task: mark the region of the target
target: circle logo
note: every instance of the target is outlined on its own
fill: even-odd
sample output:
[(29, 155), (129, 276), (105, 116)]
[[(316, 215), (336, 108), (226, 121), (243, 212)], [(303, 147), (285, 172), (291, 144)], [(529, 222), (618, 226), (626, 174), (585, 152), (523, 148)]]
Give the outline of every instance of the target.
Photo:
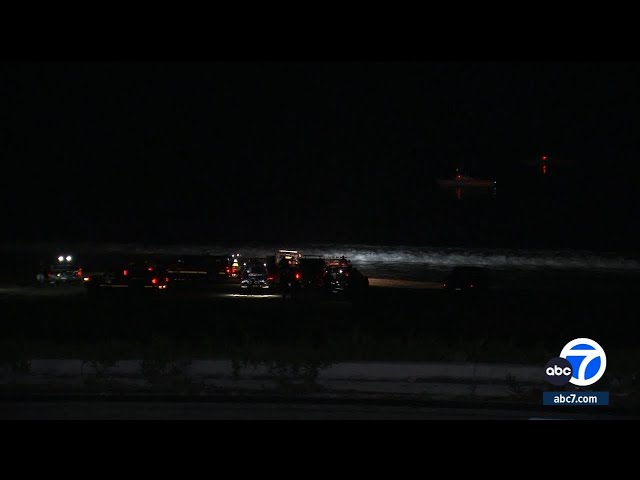
[(588, 386), (597, 382), (603, 375), (606, 369), (606, 355), (602, 347), (596, 341), (586, 338), (577, 338), (566, 344), (560, 353), (560, 357), (565, 359), (570, 363), (572, 370), (572, 375), (570, 379), (570, 383), (577, 386)]
[(570, 362), (564, 358), (560, 357), (555, 357), (548, 362), (545, 366), (545, 374), (546, 378), (552, 385), (561, 386), (568, 384), (572, 377), (573, 369)]

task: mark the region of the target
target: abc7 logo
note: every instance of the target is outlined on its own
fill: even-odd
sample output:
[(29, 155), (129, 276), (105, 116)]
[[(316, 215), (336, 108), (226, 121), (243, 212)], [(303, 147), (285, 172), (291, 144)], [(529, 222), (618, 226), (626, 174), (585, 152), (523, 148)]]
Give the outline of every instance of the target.
[(603, 375), (606, 369), (607, 362), (605, 353), (602, 347), (596, 342), (588, 338), (578, 338), (567, 343), (560, 353), (560, 357), (553, 358), (545, 365), (545, 374), (547, 379), (551, 384), (559, 386), (569, 383), (578, 386), (588, 386), (597, 382)]

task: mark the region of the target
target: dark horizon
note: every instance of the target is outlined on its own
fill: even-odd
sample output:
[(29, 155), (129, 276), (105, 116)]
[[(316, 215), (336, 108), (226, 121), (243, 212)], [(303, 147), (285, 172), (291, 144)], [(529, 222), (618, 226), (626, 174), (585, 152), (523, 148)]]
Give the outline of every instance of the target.
[[(175, 242), (308, 242), (594, 248), (611, 250), (634, 248), (640, 238), (633, 191), (637, 177), (640, 63), (494, 63), (490, 62), (406, 63), (7, 63), (0, 65), (0, 88), (4, 99), (0, 145), (3, 161), (4, 240), (29, 240)], [(437, 190), (434, 179), (461, 167), (471, 176), (497, 179), (497, 199), (469, 198), (457, 201)], [(543, 153), (550, 157), (550, 173), (542, 179), (537, 162)]]

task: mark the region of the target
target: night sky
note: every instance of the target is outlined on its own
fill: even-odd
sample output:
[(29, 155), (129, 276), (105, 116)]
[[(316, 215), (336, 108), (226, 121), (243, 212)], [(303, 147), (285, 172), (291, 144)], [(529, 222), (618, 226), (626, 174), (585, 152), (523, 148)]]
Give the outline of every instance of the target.
[[(5, 240), (77, 240), (161, 242), (304, 242), (553, 247), (633, 249), (640, 239), (636, 200), (640, 131), (640, 63), (516, 62), (250, 63), (53, 62), (0, 64), (0, 154), (2, 158), (2, 229)], [(474, 177), (498, 179), (497, 199), (469, 198), (459, 201), (436, 189), (434, 178), (451, 174), (457, 166)], [(550, 156), (550, 174), (543, 178), (536, 163), (542, 153)]]

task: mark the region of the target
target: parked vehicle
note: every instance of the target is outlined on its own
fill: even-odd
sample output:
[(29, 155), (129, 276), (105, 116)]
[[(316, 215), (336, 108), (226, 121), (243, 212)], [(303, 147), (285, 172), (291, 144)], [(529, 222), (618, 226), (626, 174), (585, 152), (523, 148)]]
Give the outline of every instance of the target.
[(89, 293), (93, 293), (115, 289), (125, 289), (130, 292), (155, 291), (165, 291), (171, 283), (170, 273), (162, 266), (149, 262), (136, 263), (128, 263), (124, 268), (104, 272), (83, 277), (83, 282)]
[(270, 277), (265, 262), (260, 263), (251, 263), (243, 267), (241, 275), (240, 287), (243, 289), (269, 289), (273, 287), (273, 277)]
[(82, 268), (78, 265), (74, 256), (66, 254), (57, 257), (55, 262), (45, 267), (42, 265), (36, 275), (36, 280), (39, 285), (50, 285), (73, 284), (78, 285), (82, 283)]

